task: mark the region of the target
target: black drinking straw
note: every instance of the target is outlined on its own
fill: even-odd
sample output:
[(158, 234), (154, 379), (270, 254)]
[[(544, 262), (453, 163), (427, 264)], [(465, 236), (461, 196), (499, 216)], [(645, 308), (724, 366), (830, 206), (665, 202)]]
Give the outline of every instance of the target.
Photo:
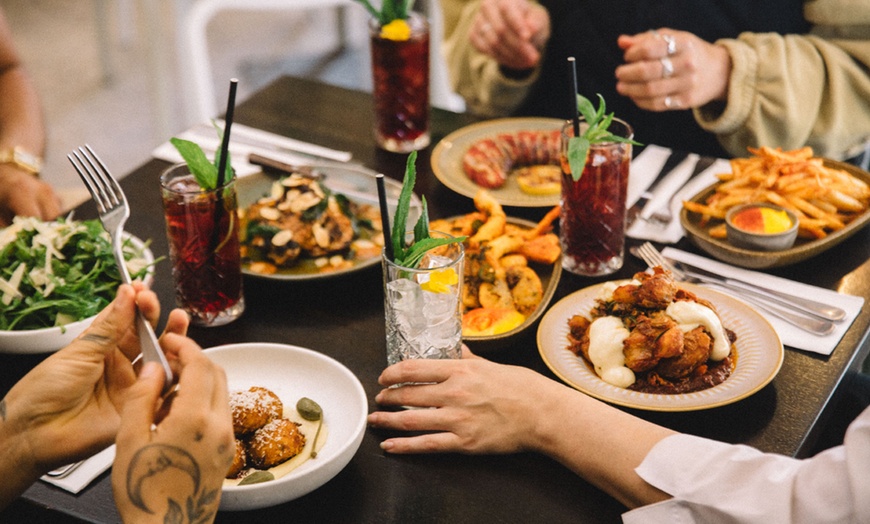
[(579, 138), (580, 134), (579, 118), (577, 108), (577, 103), (578, 83), (575, 57), (568, 57), (568, 61), (573, 80), (571, 96), (571, 111), (573, 126), (574, 136)]
[(382, 230), (384, 237), (384, 249), (388, 260), (393, 261), (394, 257), (390, 228), (388, 209), (384, 179), (384, 175), (379, 173), (376, 177), (380, 208), (380, 212), (382, 224)]
[[(225, 170), (226, 172), (229, 145), (230, 133), (233, 117), (237, 84), (238, 80), (234, 78), (230, 80), (230, 87), (226, 115), (218, 168), (216, 189), (222, 188), (225, 183)], [(219, 225), (222, 219), (224, 209), (224, 205), (216, 205), (214, 214), (215, 224), (212, 242), (214, 247), (212, 251), (212, 256), (216, 255), (217, 251), (221, 244), (220, 231)], [(218, 193), (217, 204), (223, 203), (223, 199)]]
[(228, 154), (231, 127), (233, 120), (236, 92), (238, 80), (234, 78), (231, 79), (225, 118), (225, 124), (220, 153), (221, 153), (219, 161), (217, 183), (217, 187), (222, 187), (225, 182), (225, 173)]

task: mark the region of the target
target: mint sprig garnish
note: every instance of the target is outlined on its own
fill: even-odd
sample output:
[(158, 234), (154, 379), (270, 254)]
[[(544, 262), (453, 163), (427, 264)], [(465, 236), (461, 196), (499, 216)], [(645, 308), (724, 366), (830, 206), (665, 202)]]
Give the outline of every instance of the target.
[(356, 0), (362, 4), (371, 15), (378, 20), (381, 25), (385, 25), (397, 19), (407, 20), (415, 0), (383, 0), (380, 10), (376, 9), (369, 0)]
[(414, 269), (419, 264), (426, 252), (440, 246), (464, 241), (467, 237), (435, 238), (429, 236), (429, 226), (428, 207), (425, 197), (422, 197), (422, 212), (414, 227), (413, 234), (413, 241), (406, 246), (406, 228), (409, 215), (411, 197), (416, 181), (416, 169), (415, 164), (418, 152), (414, 151), (409, 154), (402, 186), (393, 223), (393, 227), (390, 240), (393, 247), (394, 263), (400, 266)]
[(642, 145), (631, 139), (615, 135), (609, 132), (609, 128), (614, 118), (614, 113), (605, 114), (606, 108), (605, 100), (601, 94), (597, 94), (599, 101), (599, 108), (595, 108), (590, 100), (577, 93), (577, 110), (584, 118), (589, 127), (579, 136), (570, 138), (567, 151), (568, 160), (574, 182), (579, 180), (585, 167), (588, 154), (591, 144), (611, 142), (628, 143), (635, 145)]
[[(201, 147), (197, 144), (188, 140), (172, 137), (170, 141), (182, 157), (187, 164), (190, 171), (202, 189), (207, 190), (212, 190), (216, 189), (221, 155), (220, 148), (216, 151), (213, 163), (209, 161)], [(233, 175), (230, 159), (230, 155), (228, 151), (224, 180), (229, 181)], [(219, 139), (223, 139), (223, 131), (217, 124), (213, 122), (214, 127), (216, 128)]]

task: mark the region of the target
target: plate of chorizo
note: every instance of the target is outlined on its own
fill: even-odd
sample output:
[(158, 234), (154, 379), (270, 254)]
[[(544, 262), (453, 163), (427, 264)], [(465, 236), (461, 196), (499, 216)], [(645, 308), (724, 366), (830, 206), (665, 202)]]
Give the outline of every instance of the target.
[(560, 131), (565, 121), (553, 118), (524, 117), (488, 120), (467, 126), (453, 132), (440, 141), (434, 149), (431, 158), (432, 169), (438, 179), (446, 186), (460, 194), (473, 198), (481, 188), (487, 189), (501, 205), (521, 207), (547, 207), (559, 204), (561, 172), (559, 166), (560, 144)]

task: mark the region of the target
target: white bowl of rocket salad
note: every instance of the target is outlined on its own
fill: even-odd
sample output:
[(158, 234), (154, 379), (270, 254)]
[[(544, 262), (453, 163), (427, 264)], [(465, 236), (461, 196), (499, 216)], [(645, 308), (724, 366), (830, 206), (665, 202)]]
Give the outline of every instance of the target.
[[(43, 353), (57, 351), (68, 344), (91, 324), (94, 318), (114, 297), (121, 280), (112, 252), (110, 239), (98, 220), (77, 221), (65, 218), (47, 222), (32, 218), (15, 217), (12, 225), (0, 230), (0, 353)], [(124, 245), (125, 258), (131, 277), (149, 283), (153, 276), (154, 257), (146, 243), (131, 235), (126, 235)]]

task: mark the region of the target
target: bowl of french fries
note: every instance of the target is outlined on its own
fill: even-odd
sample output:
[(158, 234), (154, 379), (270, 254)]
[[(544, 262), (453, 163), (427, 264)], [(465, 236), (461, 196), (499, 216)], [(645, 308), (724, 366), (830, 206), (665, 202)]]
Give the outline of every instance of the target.
[[(850, 164), (814, 156), (810, 147), (785, 152), (779, 148), (748, 148), (752, 156), (730, 160), (731, 172), (716, 174), (719, 181), (683, 203), (681, 222), (690, 240), (703, 250), (721, 260), (734, 265), (758, 269), (782, 266), (799, 262), (815, 256), (845, 240), (865, 226), (870, 218), (870, 173)], [(725, 219), (730, 209), (747, 204), (771, 204), (787, 210), (796, 216), (798, 228), (797, 239), (791, 248), (772, 251), (736, 245), (729, 239)]]

